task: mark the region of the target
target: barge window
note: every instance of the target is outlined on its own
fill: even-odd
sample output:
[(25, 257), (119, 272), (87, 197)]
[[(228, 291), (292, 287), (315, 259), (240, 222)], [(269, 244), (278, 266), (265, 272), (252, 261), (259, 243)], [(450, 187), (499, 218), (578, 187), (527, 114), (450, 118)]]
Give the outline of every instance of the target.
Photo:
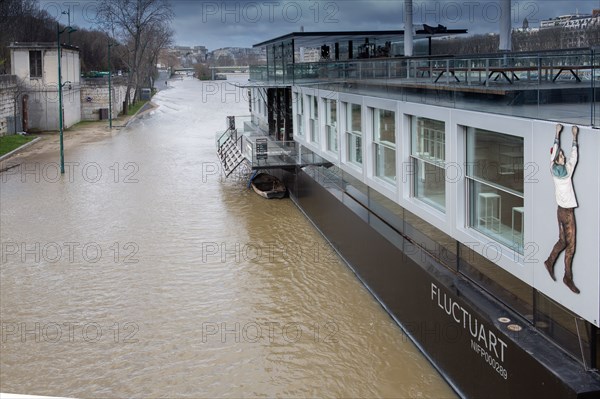
[(361, 118), (362, 108), (359, 104), (346, 103), (346, 126), (347, 148), (347, 158), (349, 162), (359, 165), (362, 165), (362, 122)]
[(319, 114), (318, 105), (318, 100), (317, 96), (309, 96), (310, 116), (310, 127), (309, 125), (310, 133), (310, 141), (314, 143), (319, 143), (319, 135), (318, 112)]
[(500, 243), (522, 254), (523, 250), (524, 231), (523, 174), (524, 167), (523, 152), (523, 138), (469, 127), (467, 131), (466, 172), (469, 208), (469, 226)]
[(445, 212), (445, 122), (421, 117), (411, 117), (411, 161), (413, 170), (412, 195), (416, 198), (437, 209), (442, 212)]
[(333, 99), (324, 99), (325, 107), (326, 129), (326, 139), (327, 150), (333, 152), (338, 152), (337, 123), (337, 100)]
[(300, 136), (304, 136), (304, 123), (303, 125), (304, 117), (304, 96), (300, 93), (295, 93), (295, 99), (297, 107), (296, 120), (297, 118), (297, 134)]
[(395, 185), (396, 173), (396, 169), (395, 118), (395, 111), (380, 109), (373, 109), (373, 136), (374, 148), (375, 170), (375, 175)]

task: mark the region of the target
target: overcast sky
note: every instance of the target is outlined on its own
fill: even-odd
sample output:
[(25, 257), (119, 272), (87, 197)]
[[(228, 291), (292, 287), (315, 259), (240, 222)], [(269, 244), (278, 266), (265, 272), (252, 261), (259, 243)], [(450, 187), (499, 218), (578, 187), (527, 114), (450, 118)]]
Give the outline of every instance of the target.
[[(254, 44), (295, 31), (300, 31), (302, 25), (306, 31), (383, 30), (404, 28), (403, 0), (235, 0), (202, 1), (198, 0), (171, 0), (175, 14), (173, 24), (176, 45), (204, 45), (210, 50), (225, 47), (250, 47)], [(500, 0), (467, 0), (449, 1), (413, 0), (415, 28), (420, 28), (423, 23), (435, 26), (441, 24), (450, 28), (468, 29), (469, 33), (498, 32)], [(512, 0), (512, 22), (514, 27), (521, 27), (524, 18), (528, 19), (530, 27), (538, 27), (540, 20), (567, 14), (591, 14), (593, 8), (600, 9), (600, 0)], [(60, 14), (59, 9), (71, 8), (73, 25), (90, 27), (95, 17), (95, 1), (82, 0), (58, 1), (40, 0), (40, 5), (55, 16)], [(61, 23), (67, 23), (67, 15), (61, 17)]]

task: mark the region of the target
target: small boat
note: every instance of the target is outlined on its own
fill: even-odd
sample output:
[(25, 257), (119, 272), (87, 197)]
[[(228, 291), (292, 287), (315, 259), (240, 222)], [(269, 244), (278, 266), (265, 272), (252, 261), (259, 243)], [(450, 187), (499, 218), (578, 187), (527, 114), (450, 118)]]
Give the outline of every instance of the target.
[(259, 173), (251, 180), (251, 185), (254, 191), (258, 194), (265, 198), (269, 199), (276, 198), (281, 198), (285, 197), (287, 190), (284, 184), (276, 177), (266, 173)]

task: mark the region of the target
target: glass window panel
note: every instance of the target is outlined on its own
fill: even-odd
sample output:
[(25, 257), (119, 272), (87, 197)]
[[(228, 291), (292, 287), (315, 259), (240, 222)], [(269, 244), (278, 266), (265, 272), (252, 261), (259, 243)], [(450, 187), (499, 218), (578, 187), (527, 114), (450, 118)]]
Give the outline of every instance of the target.
[(423, 159), (441, 162), (445, 161), (445, 122), (427, 118), (417, 117), (412, 117), (412, 152), (413, 156)]
[(377, 176), (391, 183), (395, 183), (396, 171), (395, 149), (391, 148), (387, 146), (376, 144), (375, 147), (376, 175)]
[(331, 125), (327, 125), (326, 129), (327, 137), (327, 150), (333, 152), (337, 152), (338, 148), (337, 131), (336, 127)]
[(346, 115), (346, 124), (347, 154), (347, 158), (349, 162), (359, 165), (362, 165), (362, 138), (361, 105), (349, 103), (345, 103)]
[(379, 109), (375, 109), (374, 116), (374, 137), (375, 141), (380, 142), (384, 142), (388, 144), (395, 145), (395, 112), (393, 111)]
[(327, 115), (326, 120), (327, 120), (327, 124), (331, 125), (335, 125), (337, 122), (337, 100), (327, 99), (325, 101), (326, 107), (326, 111)]
[(467, 131), (467, 174), (472, 177), (504, 187), (522, 195), (524, 183), (523, 177), (524, 173), (523, 142), (523, 138), (469, 127)]
[(42, 77), (42, 55), (41, 51), (29, 51), (30, 74), (30, 77)]
[(337, 127), (337, 100), (325, 99), (326, 121), (327, 149), (328, 151), (337, 152), (338, 148)]
[(415, 158), (413, 158), (414, 182), (413, 194), (415, 198), (417, 198), (443, 212), (445, 211), (445, 169), (434, 164)]
[(395, 149), (395, 112), (393, 111), (378, 109), (372, 109), (373, 121), (373, 131), (375, 159), (375, 175), (391, 183), (395, 183), (396, 172)]
[(296, 119), (297, 121), (297, 134), (300, 136), (304, 136), (304, 126), (303, 122), (304, 118), (304, 104), (303, 95), (299, 93), (296, 93), (297, 109)]
[(469, 225), (484, 234), (522, 254), (523, 252), (524, 226), (523, 186), (523, 138), (508, 135), (470, 127), (467, 130), (467, 174), (470, 206), (469, 213)]
[(490, 185), (469, 179), (469, 190), (471, 200), (470, 205), (470, 226), (489, 237), (502, 244), (507, 246), (520, 253), (523, 253), (523, 242), (524, 218), (523, 196), (518, 196)]
[(318, 110), (318, 100), (316, 96), (309, 96), (310, 100), (310, 116), (311, 114), (310, 123), (310, 140), (315, 143), (319, 143), (319, 133)]
[(358, 134), (362, 134), (361, 106), (362, 105), (347, 103), (347, 132), (353, 132)]
[(319, 131), (318, 120), (311, 119), (310, 129), (311, 131), (311, 141), (317, 143), (319, 143)]
[(304, 136), (303, 116), (302, 114), (298, 114), (297, 117), (297, 122), (298, 130), (297, 132), (299, 136)]
[(412, 116), (411, 121), (411, 151), (413, 166), (413, 196), (418, 199), (439, 210), (445, 213), (445, 122), (421, 117)]
[(353, 133), (347, 133), (348, 157), (348, 161), (362, 166), (362, 137)]

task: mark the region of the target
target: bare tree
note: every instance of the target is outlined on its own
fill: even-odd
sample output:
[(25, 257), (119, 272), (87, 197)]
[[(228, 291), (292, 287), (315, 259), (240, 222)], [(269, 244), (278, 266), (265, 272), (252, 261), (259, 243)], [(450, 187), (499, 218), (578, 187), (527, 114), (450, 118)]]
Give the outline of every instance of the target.
[(201, 80), (209, 80), (211, 77), (211, 72), (208, 65), (200, 63), (194, 65), (195, 75), (195, 77)]
[(8, 45), (12, 42), (47, 41), (56, 35), (55, 30), (55, 20), (45, 11), (39, 9), (36, 0), (0, 0), (0, 74), (7, 73), (10, 69), (10, 56)]
[(135, 87), (134, 100), (139, 92), (139, 70), (144, 56), (145, 44), (142, 39), (153, 26), (170, 23), (174, 15), (170, 3), (166, 0), (107, 0), (100, 5), (98, 14), (102, 20), (102, 24), (109, 31), (120, 37), (123, 42), (128, 44), (128, 59), (130, 67), (125, 102), (131, 103), (130, 90)]
[(162, 49), (166, 48), (172, 44), (173, 32), (169, 25), (163, 23), (152, 26), (144, 33), (143, 38), (144, 45), (142, 51), (142, 61), (137, 78), (140, 83), (148, 83), (150, 88), (154, 86), (154, 80), (157, 73), (156, 65), (157, 65), (160, 53)]

